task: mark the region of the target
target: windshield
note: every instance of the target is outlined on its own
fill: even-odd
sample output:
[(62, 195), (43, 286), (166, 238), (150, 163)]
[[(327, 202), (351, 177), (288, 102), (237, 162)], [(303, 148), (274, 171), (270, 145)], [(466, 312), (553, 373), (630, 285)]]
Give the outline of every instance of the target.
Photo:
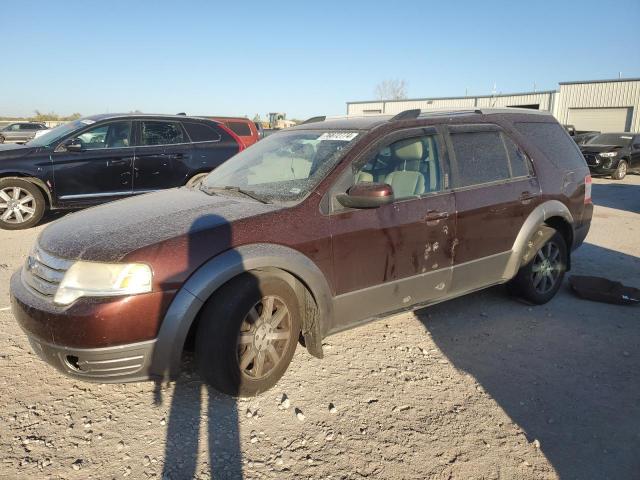
[(89, 122), (94, 123), (90, 120), (78, 120), (70, 122), (58, 126), (26, 143), (30, 146), (39, 147), (47, 146), (55, 142), (70, 133), (82, 127), (84, 127), (90, 124)]
[(299, 200), (311, 192), (324, 177), (335, 167), (346, 151), (361, 133), (350, 131), (321, 131), (299, 130), (281, 132), (268, 137), (236, 155), (208, 175), (204, 181), (202, 188), (208, 190), (234, 188), (249, 192), (255, 196), (270, 202)]
[(608, 145), (615, 146), (624, 147), (628, 146), (631, 142), (632, 136), (628, 135), (612, 134), (601, 134), (596, 136), (587, 142), (587, 144), (602, 145)]

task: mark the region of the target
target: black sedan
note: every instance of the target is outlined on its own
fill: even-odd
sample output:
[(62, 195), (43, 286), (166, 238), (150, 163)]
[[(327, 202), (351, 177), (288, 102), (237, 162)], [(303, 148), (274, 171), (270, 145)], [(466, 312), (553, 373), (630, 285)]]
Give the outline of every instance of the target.
[(0, 228), (9, 229), (28, 228), (37, 224), (47, 209), (75, 209), (141, 193), (197, 183), (199, 179), (244, 148), (243, 143), (233, 132), (218, 122), (194, 117), (178, 116), (127, 114), (103, 114), (84, 118), (59, 126), (24, 145), (0, 145)]
[(610, 175), (614, 179), (620, 180), (624, 178), (628, 172), (635, 172), (640, 173), (640, 134), (626, 133), (604, 133), (594, 137), (584, 144), (580, 148), (593, 175)]

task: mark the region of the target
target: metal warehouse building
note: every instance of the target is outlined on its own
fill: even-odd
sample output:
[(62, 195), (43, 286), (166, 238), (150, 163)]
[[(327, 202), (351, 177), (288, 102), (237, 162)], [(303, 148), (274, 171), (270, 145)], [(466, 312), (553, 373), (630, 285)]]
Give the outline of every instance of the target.
[(617, 131), (640, 132), (640, 78), (625, 79), (565, 82), (560, 82), (558, 90), (481, 96), (449, 97), (378, 101), (367, 101), (347, 102), (347, 115), (395, 114), (404, 110), (419, 108), (424, 110), (450, 108), (515, 107), (548, 110), (563, 124), (575, 125), (576, 130), (610, 132)]

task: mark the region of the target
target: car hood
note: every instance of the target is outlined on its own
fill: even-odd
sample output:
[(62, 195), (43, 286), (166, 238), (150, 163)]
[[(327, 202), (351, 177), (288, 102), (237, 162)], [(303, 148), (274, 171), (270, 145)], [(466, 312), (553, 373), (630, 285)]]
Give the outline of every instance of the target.
[(610, 145), (586, 144), (580, 146), (581, 151), (587, 153), (596, 153), (616, 151), (625, 148), (620, 146)]
[(209, 195), (197, 189), (183, 187), (138, 196), (98, 206), (69, 215), (49, 225), (41, 234), (38, 240), (40, 248), (61, 258), (100, 261), (118, 261), (134, 251), (172, 239), (205, 231), (210, 231), (239, 220), (277, 210), (283, 207), (270, 204), (263, 204), (254, 200), (223, 195)]
[(22, 157), (38, 150), (38, 147), (31, 147), (27, 145), (15, 144), (6, 144), (2, 143), (4, 144), (0, 144), (0, 161), (4, 159), (13, 159)]

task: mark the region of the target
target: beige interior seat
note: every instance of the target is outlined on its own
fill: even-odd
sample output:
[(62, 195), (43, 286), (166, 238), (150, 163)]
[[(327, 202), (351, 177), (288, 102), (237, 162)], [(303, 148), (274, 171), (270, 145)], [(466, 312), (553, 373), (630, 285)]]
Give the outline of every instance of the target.
[(354, 179), (354, 183), (369, 183), (373, 182), (373, 175), (370, 173), (362, 171), (355, 173)]
[(425, 191), (425, 179), (419, 169), (423, 154), (423, 146), (420, 139), (406, 139), (408, 140), (396, 142), (392, 146), (392, 154), (402, 169), (390, 173), (386, 176), (385, 183), (389, 184), (393, 189), (395, 198), (404, 198), (418, 195), (422, 195)]

